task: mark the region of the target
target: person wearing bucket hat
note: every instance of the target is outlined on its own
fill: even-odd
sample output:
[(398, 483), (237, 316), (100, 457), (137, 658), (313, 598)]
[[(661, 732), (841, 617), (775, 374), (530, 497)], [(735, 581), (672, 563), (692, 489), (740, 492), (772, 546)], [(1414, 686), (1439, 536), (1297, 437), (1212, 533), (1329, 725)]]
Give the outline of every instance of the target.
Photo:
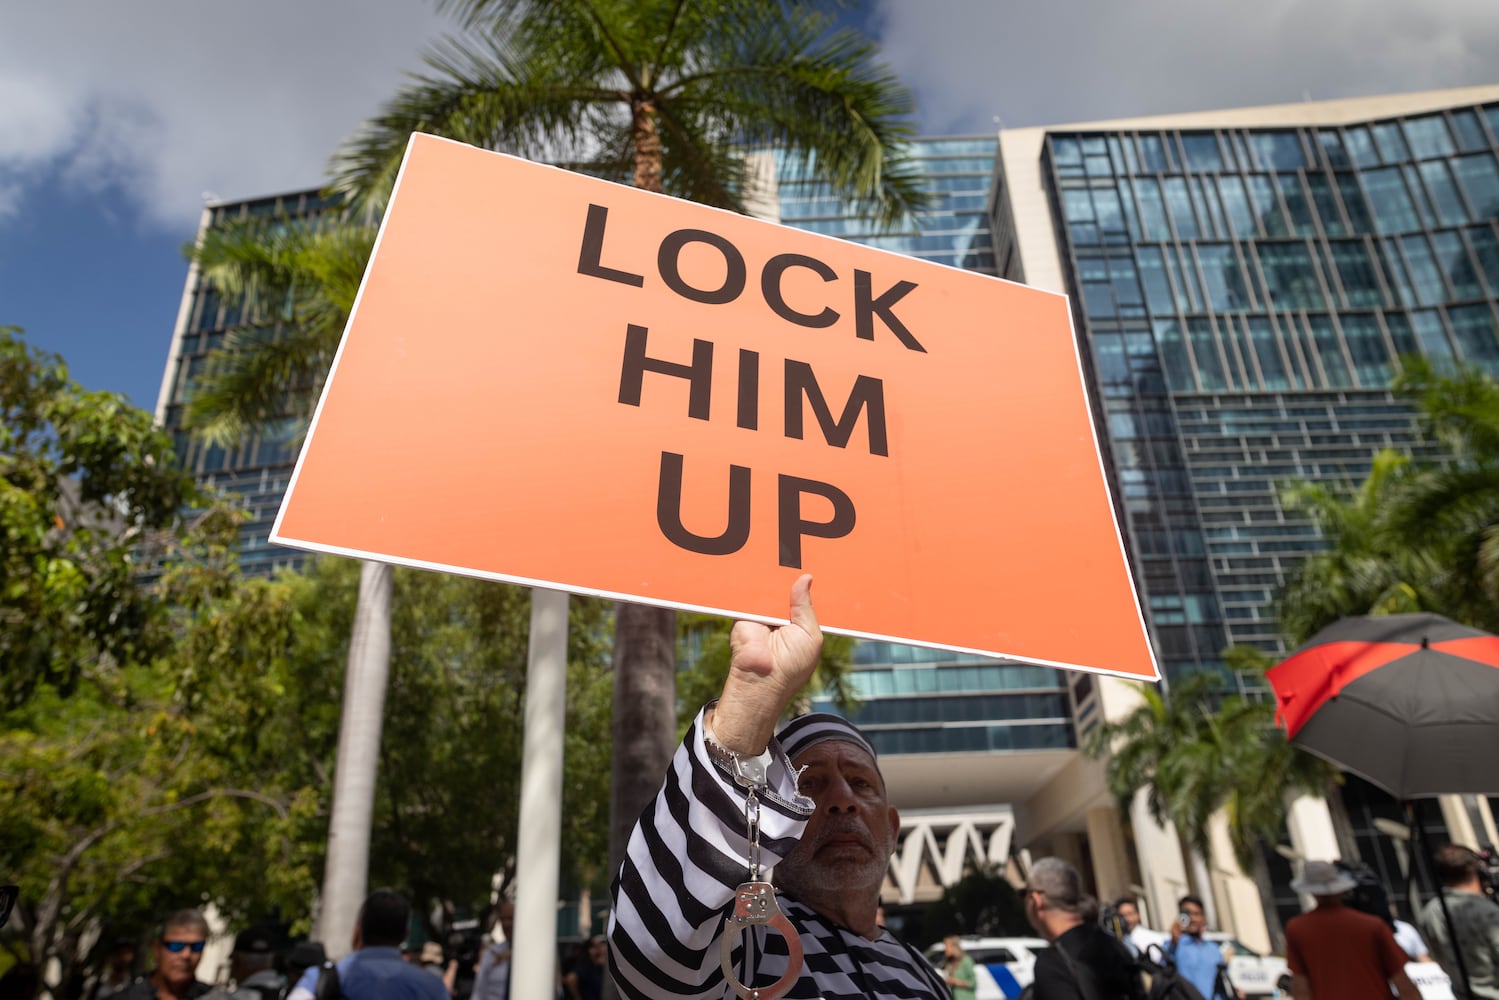
[[(626, 998), (749, 995), (846, 1000), (869, 997), (947, 998), (946, 986), (921, 954), (884, 929), (878, 921), (879, 896), (899, 829), (899, 813), (890, 805), (874, 746), (850, 721), (828, 714), (801, 715), (777, 729), (778, 720), (813, 674), (823, 642), (810, 597), (811, 577), (804, 574), (792, 585), (790, 623), (776, 628), (740, 620), (730, 633), (731, 664), (719, 698), (699, 712), (669, 766), (663, 787), (634, 828), (612, 890), (613, 905), (608, 929), (610, 973)], [(774, 880), (772, 922), (733, 925), (741, 884)], [(774, 876), (749, 870), (755, 859)], [(756, 817), (754, 839), (747, 819)]]
[(1315, 897), (1315, 909), (1294, 917), (1286, 924), (1287, 962), (1292, 974), (1292, 993), (1295, 1000), (1345, 1000), (1391, 995), (1392, 990), (1403, 1000), (1419, 1000), (1421, 994), (1404, 971), (1406, 959), (1386, 921), (1344, 905), (1344, 894), (1355, 888), (1358, 880), (1331, 861), (1306, 861), (1300, 876), (1291, 881), (1292, 890)]

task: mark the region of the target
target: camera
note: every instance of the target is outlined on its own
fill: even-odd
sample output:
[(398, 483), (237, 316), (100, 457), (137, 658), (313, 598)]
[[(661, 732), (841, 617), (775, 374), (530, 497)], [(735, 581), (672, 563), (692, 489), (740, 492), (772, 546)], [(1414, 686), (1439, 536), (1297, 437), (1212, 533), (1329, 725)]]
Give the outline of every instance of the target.
[(1499, 853), (1493, 845), (1488, 845), (1476, 852), (1480, 865), (1479, 878), (1485, 894), (1491, 899), (1499, 902)]
[(1192, 921), (1191, 915), (1184, 911), (1178, 914), (1177, 921), (1178, 925), (1185, 930), (1185, 929), (1189, 927)]
[(1123, 918), (1119, 914), (1115, 906), (1111, 905), (1105, 905), (1100, 908), (1099, 925), (1105, 932), (1118, 939), (1123, 940), (1129, 935)]

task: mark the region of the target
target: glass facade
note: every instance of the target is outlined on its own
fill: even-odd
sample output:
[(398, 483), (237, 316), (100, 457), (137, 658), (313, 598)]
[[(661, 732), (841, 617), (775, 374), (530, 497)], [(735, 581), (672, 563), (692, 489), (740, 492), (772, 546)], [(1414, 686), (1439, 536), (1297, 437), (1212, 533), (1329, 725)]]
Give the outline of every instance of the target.
[(1464, 362), (1499, 375), (1499, 159), (1499, 105), (1338, 126), (1048, 133), (1041, 164), (1079, 332), (1083, 335), (1118, 498), (1158, 654), (1168, 675), (1222, 667), (1221, 651), (1233, 643), (1282, 652), (1267, 605), (1289, 569), (1319, 540), (1311, 523), (1280, 508), (1276, 488), (1291, 478), (1357, 484), (1381, 447), (1435, 455), (1412, 431), (1411, 412), (1386, 389), (1404, 354)]
[[(223, 298), (208, 282), (198, 279), (186, 290), (186, 322), (167, 368), (168, 394), (161, 425), (173, 435), (181, 462), (201, 482), (237, 497), (249, 517), (240, 529), (240, 565), (245, 574), (264, 575), (307, 558), (302, 551), (273, 545), (267, 540), (299, 451), (304, 421), (288, 412), (286, 418), (252, 435), (247, 441), (232, 449), (209, 445), (193, 436), (184, 425), (184, 406), (206, 366), (208, 355), (230, 335), (274, 338), (275, 325), (256, 325), (246, 321), (239, 302)], [(338, 207), (315, 190), (215, 206), (209, 210), (205, 232), (233, 220), (276, 217), (311, 222)]]
[[(861, 641), (854, 651), (852, 689), (861, 706), (847, 715), (868, 734), (880, 754), (978, 752), (1074, 748), (1075, 744), (1070, 704), (1060, 671), (1047, 667), (998, 661), (991, 658), (879, 641)], [(813, 703), (817, 711), (838, 711), (828, 700)]]
[(859, 218), (821, 184), (801, 179), (799, 165), (783, 152), (777, 151), (780, 219), (782, 224), (988, 275), (996, 273), (987, 207), (989, 186), (998, 140), (992, 136), (917, 139), (909, 150), (922, 178), (922, 188), (930, 197), (928, 206), (908, 229), (883, 233), (866, 219)]

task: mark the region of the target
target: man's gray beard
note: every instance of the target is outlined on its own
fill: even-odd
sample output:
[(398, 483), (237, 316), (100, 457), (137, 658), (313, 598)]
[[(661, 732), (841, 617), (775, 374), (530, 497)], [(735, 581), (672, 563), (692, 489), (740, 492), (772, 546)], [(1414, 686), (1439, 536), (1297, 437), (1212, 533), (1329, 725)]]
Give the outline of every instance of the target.
[(813, 855), (818, 846), (803, 842), (776, 866), (774, 873), (775, 883), (792, 897), (804, 902), (868, 890), (877, 894), (882, 886), (889, 861), (888, 857), (879, 857), (877, 852), (862, 860), (846, 859), (826, 863), (818, 861)]

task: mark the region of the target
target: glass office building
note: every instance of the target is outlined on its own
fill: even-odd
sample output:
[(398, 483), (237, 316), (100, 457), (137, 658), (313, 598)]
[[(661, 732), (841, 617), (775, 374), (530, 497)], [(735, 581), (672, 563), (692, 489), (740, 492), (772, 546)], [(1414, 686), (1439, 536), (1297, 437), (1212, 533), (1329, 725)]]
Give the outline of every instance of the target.
[[(1387, 388), (1408, 355), (1499, 370), (1499, 86), (1002, 131), (990, 208), (998, 274), (1069, 295), (1103, 446), (1152, 639), (1168, 679), (1204, 669), (1221, 673), (1226, 686), (1257, 688), (1259, 680), (1229, 675), (1221, 651), (1236, 643), (1283, 653), (1271, 604), (1275, 591), (1302, 558), (1321, 544), (1314, 524), (1281, 504), (1279, 486), (1292, 479), (1356, 487), (1382, 448), (1433, 459), (1440, 451), (1415, 433), (1412, 409)], [(1380, 794), (1358, 783), (1346, 798), (1364, 854), (1400, 899), (1404, 883), (1393, 845), (1370, 826)], [(1488, 803), (1466, 796), (1423, 812), (1423, 820), (1468, 843), (1491, 842), (1496, 833)], [(1117, 868), (1099, 883), (1140, 884), (1161, 910), (1181, 882), (1169, 852), (1140, 850), (1137, 874)], [(1080, 729), (1130, 710), (1115, 681), (1073, 675), (1070, 683)], [(1239, 937), (1255, 941), (1253, 906), (1224, 919), (1235, 895), (1259, 896), (1237, 873), (1219, 869), (1212, 876), (1221, 926), (1239, 925)], [(1294, 812), (1289, 837), (1302, 857), (1338, 857), (1324, 804), (1319, 820)], [(1291, 873), (1279, 856), (1268, 858), (1282, 890)], [(1284, 917), (1300, 907), (1286, 890), (1274, 900)], [(1091, 843), (1089, 854), (1104, 869), (1109, 846)], [(1137, 841), (1148, 822), (1137, 811), (1131, 816)]]
[[(1362, 481), (1380, 447), (1421, 455), (1432, 453), (1413, 433), (1410, 410), (1387, 390), (1404, 354), (1459, 361), (1499, 374), (1499, 230), (1499, 106), (1483, 103), (1438, 106), (1393, 98), (1383, 114), (1378, 100), (1305, 107), (1325, 120), (1272, 126), (1276, 114), (1224, 113), (1214, 125), (1197, 116), (1113, 126), (1026, 130), (1054, 231), (1054, 246), (1096, 389), (1095, 401), (1154, 642), (1168, 676), (1221, 667), (1220, 652), (1233, 643), (1279, 652), (1276, 624), (1266, 611), (1276, 587), (1318, 539), (1309, 521), (1281, 507), (1277, 485), (1294, 478), (1352, 485)], [(1007, 277), (1027, 278), (1015, 227), (998, 223)], [(1008, 154), (995, 191), (1007, 203), (1024, 196), (1010, 187)]]
[[(227, 335), (274, 336), (274, 327), (247, 323), (240, 300), (223, 296), (191, 266), (188, 275), (156, 410), (157, 422), (173, 435), (180, 460), (199, 482), (237, 497), (248, 517), (240, 532), (240, 566), (246, 574), (265, 575), (279, 567), (295, 565), (307, 557), (303, 551), (270, 544), (268, 538), (299, 451), (305, 418), (289, 412), (275, 425), (257, 430), (244, 442), (230, 449), (211, 445), (192, 435), (186, 426), (185, 405), (196, 382), (205, 369), (208, 354), (223, 344)], [(199, 236), (237, 220), (278, 218), (290, 224), (309, 223), (338, 207), (315, 190), (243, 201), (209, 205), (200, 220)]]

